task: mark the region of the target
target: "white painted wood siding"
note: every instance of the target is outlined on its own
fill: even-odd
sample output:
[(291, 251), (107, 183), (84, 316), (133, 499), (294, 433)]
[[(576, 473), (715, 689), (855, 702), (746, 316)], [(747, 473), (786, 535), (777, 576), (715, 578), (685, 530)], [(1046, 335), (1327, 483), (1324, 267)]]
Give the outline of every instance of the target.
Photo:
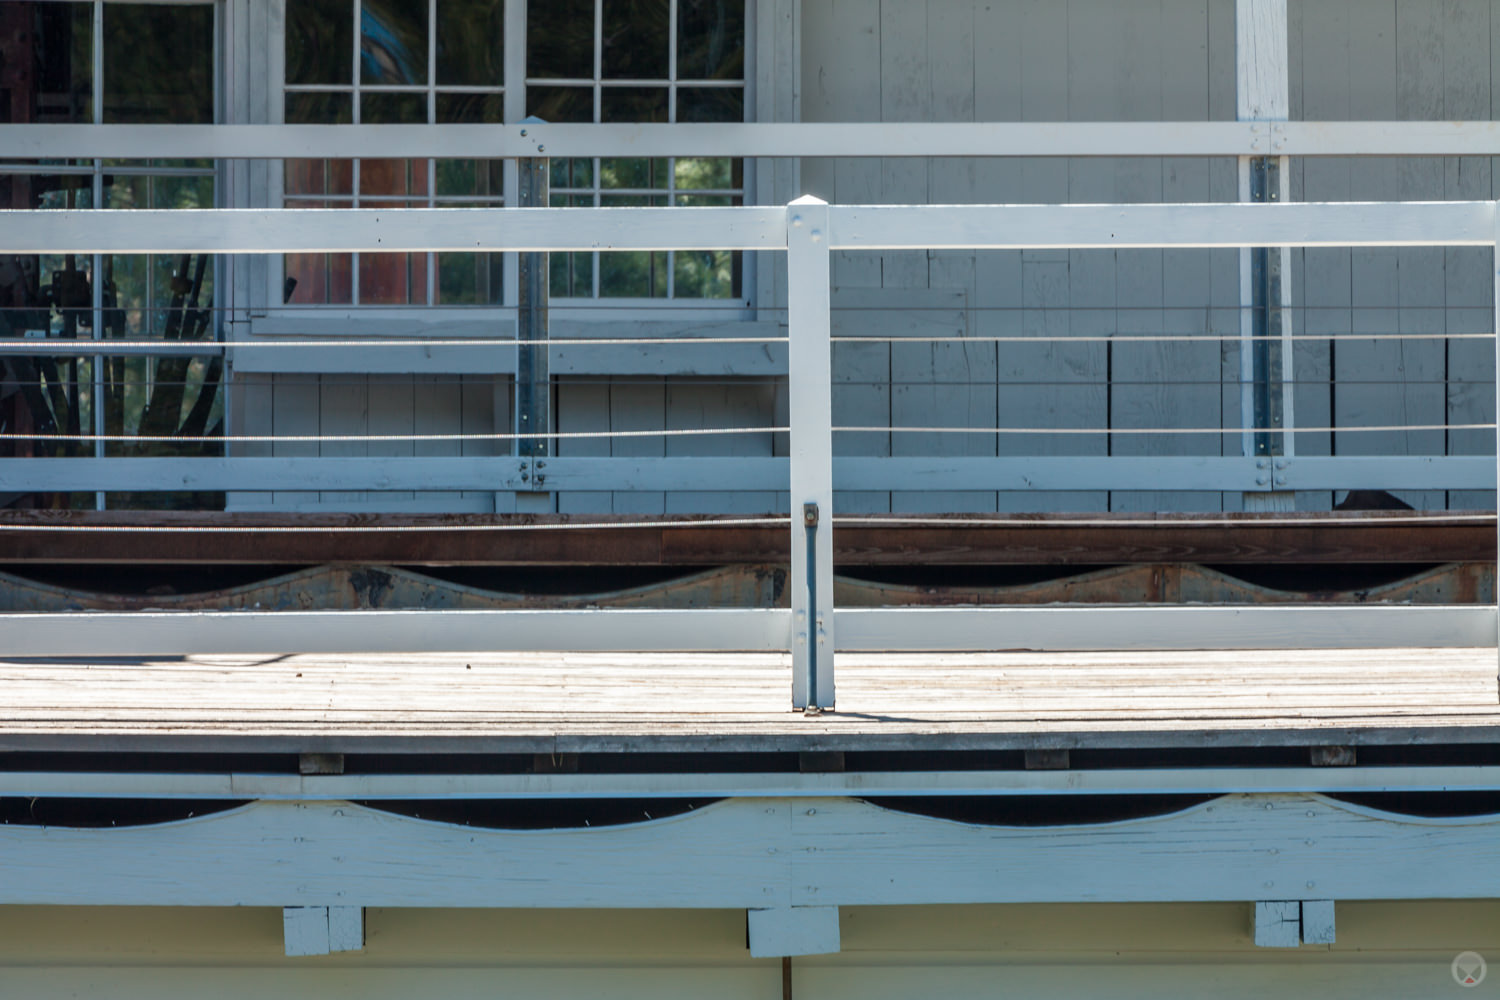
[[(899, 329), (903, 310), (914, 326), (943, 295), (958, 301), (957, 336), (1034, 336), (1045, 342), (949, 344), (844, 345), (836, 349), (835, 379), (844, 382), (835, 423), (992, 427), (1223, 427), (1221, 370), (1237, 371), (1237, 354), (1214, 343), (1108, 345), (1094, 341), (1068, 345), (1067, 338), (1121, 333), (1228, 334), (1237, 329), (1238, 282), (1234, 251), (1041, 251), (835, 253), (835, 280), (849, 316), (835, 315), (835, 325)], [(1094, 0), (1055, 5), (1007, 0), (804, 0), (803, 118), (809, 121), (1203, 121), (1235, 118), (1235, 10), (1233, 0), (1171, 0), (1163, 4), (1123, 4)], [(1228, 158), (932, 159), (808, 161), (802, 167), (805, 188), (836, 203), (1011, 203), (1233, 201), (1237, 192), (1234, 161)], [(1221, 455), (1220, 436), (995, 436), (897, 435), (886, 448), (871, 435), (835, 441), (844, 454)], [(1088, 510), (1221, 509), (1220, 494), (1129, 492), (939, 493), (844, 496), (858, 510)], [(888, 365), (890, 390), (864, 384)], [(878, 288), (861, 310), (857, 290)]]
[[(1289, 8), (1291, 118), (1311, 120), (1432, 120), (1492, 118), (1500, 81), (1492, 71), (1500, 52), (1500, 5), (1490, 0), (1449, 0), (1439, 3), (1351, 0), (1291, 0)], [(1438, 247), (1396, 250), (1311, 249), (1294, 253), (1293, 295), (1303, 333), (1489, 333), (1494, 325), (1490, 250)], [(1382, 341), (1305, 342), (1297, 348), (1297, 419), (1305, 425), (1481, 423), (1494, 420), (1494, 350), (1489, 342), (1397, 339)], [(1314, 158), (1292, 160), (1292, 199), (1324, 201), (1491, 199), (1496, 196), (1491, 159), (1483, 157), (1415, 157), (1396, 159)], [(1300, 454), (1405, 454), (1494, 454), (1494, 434), (1484, 431), (1435, 431), (1299, 436)], [(1419, 508), (1483, 508), (1495, 505), (1493, 491), (1406, 491), (1397, 494)], [(1299, 494), (1299, 508), (1326, 509), (1328, 493)]]
[[(509, 432), (512, 411), (510, 378), (478, 375), (258, 374), (237, 375), (232, 400), (234, 423), (241, 435), (297, 435), (364, 436), (427, 434), (488, 434)], [(230, 493), (227, 504), (231, 510), (304, 510), (505, 512), (514, 508), (514, 493), (370, 492)], [(418, 441), (350, 441), (247, 443), (235, 446), (233, 456), (393, 456), (496, 455), (508, 453), (511, 442), (487, 440)]]

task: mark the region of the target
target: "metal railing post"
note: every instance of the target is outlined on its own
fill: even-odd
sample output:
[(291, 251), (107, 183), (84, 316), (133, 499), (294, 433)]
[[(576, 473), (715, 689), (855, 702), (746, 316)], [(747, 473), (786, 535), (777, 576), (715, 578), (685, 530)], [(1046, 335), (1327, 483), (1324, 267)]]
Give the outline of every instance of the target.
[(792, 610), (793, 708), (813, 712), (832, 708), (835, 702), (834, 657), (832, 513), (832, 454), (829, 207), (825, 201), (806, 195), (788, 205), (788, 306), (789, 348), (788, 363), (790, 494), (792, 517), (790, 584)]
[[(529, 488), (516, 493), (517, 512), (544, 513), (555, 511), (555, 498), (545, 490), (545, 461), (555, 449), (549, 436), (553, 423), (548, 341), (549, 331), (549, 253), (529, 251), (518, 254), (517, 327), (517, 368), (514, 383), (514, 427), (517, 433), (534, 433), (539, 436), (517, 438), (514, 453), (528, 462), (520, 475)], [(549, 208), (550, 160), (544, 157), (525, 157), (517, 159), (518, 203), (521, 208)], [(539, 118), (526, 118), (522, 124), (543, 124)]]

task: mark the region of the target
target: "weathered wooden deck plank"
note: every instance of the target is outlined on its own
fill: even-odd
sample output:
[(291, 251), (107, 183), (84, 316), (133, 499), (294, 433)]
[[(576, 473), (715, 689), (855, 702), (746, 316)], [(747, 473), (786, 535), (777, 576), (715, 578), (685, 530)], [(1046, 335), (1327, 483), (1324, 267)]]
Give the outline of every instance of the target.
[(0, 659), (0, 749), (125, 746), (187, 750), (206, 746), (272, 749), (341, 745), (419, 751), (563, 745), (576, 749), (783, 749), (804, 744), (852, 749), (901, 746), (956, 749), (1060, 742), (1070, 746), (1153, 745), (1253, 745), (1355, 740), (1366, 742), (1466, 742), (1500, 733), (1500, 703), (1493, 650), (1401, 650), (1126, 653), (850, 654), (839, 659), (839, 710), (812, 720), (790, 711), (791, 666), (784, 654), (516, 654), (393, 656), (190, 657), (152, 660)]

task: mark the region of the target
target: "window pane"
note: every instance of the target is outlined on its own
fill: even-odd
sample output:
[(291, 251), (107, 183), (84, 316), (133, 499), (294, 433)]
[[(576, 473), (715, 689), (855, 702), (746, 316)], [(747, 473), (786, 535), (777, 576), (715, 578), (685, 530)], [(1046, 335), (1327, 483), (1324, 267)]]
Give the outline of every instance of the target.
[[(599, 254), (600, 297), (664, 298), (667, 294), (668, 252), (603, 252)], [(661, 206), (666, 204), (665, 195), (606, 195), (601, 197), (601, 204), (606, 207), (621, 206)]]
[(608, 79), (666, 80), (669, 76), (669, 35), (670, 5), (668, 0), (603, 0), (602, 77)]
[(401, 253), (360, 253), (359, 258), (360, 304), (393, 304), (426, 303), (426, 255)]
[(352, 122), (352, 96), (347, 93), (291, 93), (286, 95), (284, 117), (287, 124), (346, 124)]
[(422, 124), (427, 122), (427, 99), (425, 94), (376, 92), (361, 94), (361, 122), (368, 124)]
[(551, 253), (550, 258), (550, 295), (558, 298), (575, 297), (592, 298), (593, 253)]
[(594, 29), (594, 0), (538, 0), (527, 5), (527, 75), (532, 77), (584, 79), (593, 77)]
[[(285, 278), (283, 292), (283, 303), (297, 305), (352, 302), (352, 254), (286, 254), (285, 259)], [(299, 203), (299, 207), (326, 207), (316, 203)]]
[(742, 88), (680, 87), (677, 93), (677, 121), (685, 123), (696, 122), (744, 122), (744, 97)]
[[(353, 194), (351, 160), (287, 160), (285, 166), (285, 191), (287, 195), (310, 194)], [(345, 93), (291, 93), (285, 97), (285, 121), (290, 124), (346, 124), (352, 122), (352, 95)]]
[(475, 196), (497, 199), (503, 197), (503, 160), (445, 160), (436, 161), (436, 194), (440, 196)]
[(667, 264), (669, 255), (665, 252), (632, 251), (628, 252), (602, 252), (598, 255), (600, 272), (600, 297), (629, 298), (664, 298), (667, 293)]
[[(427, 160), (363, 159), (360, 163), (360, 196), (425, 196), (428, 190), (427, 179)], [(369, 204), (364, 207), (407, 207), (403, 204), (394, 204), (383, 206)]]
[(92, 290), (92, 256), (85, 254), (41, 255), (40, 260), (40, 288), (44, 308), (50, 303), (51, 311), (44, 320), (45, 327), (64, 336), (75, 335), (80, 326), (87, 328), (91, 323)]
[(593, 158), (574, 158), (572, 159), (554, 159), (550, 161), (550, 186), (555, 189), (579, 188), (588, 189), (593, 185)]
[(498, 86), (503, 84), (503, 0), (437, 0), (437, 56), (436, 81), (438, 85)]
[(149, 208), (157, 209), (202, 208), (214, 208), (213, 181), (212, 176), (190, 177), (126, 176), (110, 174), (105, 177), (102, 207), (116, 209)]
[(674, 297), (681, 298), (729, 299), (738, 297), (738, 254), (723, 250), (676, 251), (674, 255)]
[(602, 89), (600, 122), (639, 123), (668, 121), (668, 90), (664, 88), (622, 87), (611, 87)]
[(14, 39), (14, 43), (0, 42), (0, 79), (13, 78), (0, 93), (0, 123), (88, 123), (92, 121), (92, 27), (90, 6), (82, 4), (0, 4), (0, 39)]
[(105, 4), (103, 17), (104, 121), (122, 123), (211, 123), (214, 119), (214, 10), (208, 5)]
[(483, 253), (438, 253), (436, 258), (438, 299), (439, 304), (489, 304), (503, 302), (503, 255)]
[(349, 85), (352, 81), (352, 53), (354, 14), (352, 0), (287, 0), (285, 36), (286, 40), (286, 81), (290, 84), (334, 84)]
[(678, 79), (743, 79), (745, 30), (743, 0), (678, 0)]
[(601, 187), (608, 189), (629, 188), (640, 189), (665, 189), (668, 185), (669, 159), (619, 158), (605, 158), (600, 160), (600, 173)]
[(90, 174), (34, 175), (28, 174), (0, 174), (0, 209), (59, 209), (92, 207), (92, 178)]
[(691, 157), (677, 159), (674, 163), (676, 188), (680, 191), (734, 189), (740, 186), (740, 161), (736, 159)]
[(436, 97), (436, 122), (441, 124), (450, 123), (479, 123), (498, 124), (504, 121), (504, 100), (501, 94), (456, 94), (438, 93)]
[(593, 119), (593, 88), (532, 86), (527, 88), (527, 102), (528, 114), (553, 123), (591, 123)]
[(361, 80), (362, 84), (425, 85), (428, 81), (427, 53), (428, 47), (428, 0), (361, 0)]
[(284, 192), (289, 197), (303, 195), (353, 195), (352, 171), (352, 160), (288, 160), (286, 164)]

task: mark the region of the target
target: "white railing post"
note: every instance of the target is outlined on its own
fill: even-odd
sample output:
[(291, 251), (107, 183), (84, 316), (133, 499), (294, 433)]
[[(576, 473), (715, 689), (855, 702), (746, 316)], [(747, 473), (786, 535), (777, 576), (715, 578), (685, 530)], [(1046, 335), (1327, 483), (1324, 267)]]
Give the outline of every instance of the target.
[(832, 546), (832, 453), (829, 207), (825, 201), (806, 195), (788, 205), (788, 367), (791, 536), (790, 582), (792, 611), (793, 708), (815, 711), (834, 707), (833, 551)]

